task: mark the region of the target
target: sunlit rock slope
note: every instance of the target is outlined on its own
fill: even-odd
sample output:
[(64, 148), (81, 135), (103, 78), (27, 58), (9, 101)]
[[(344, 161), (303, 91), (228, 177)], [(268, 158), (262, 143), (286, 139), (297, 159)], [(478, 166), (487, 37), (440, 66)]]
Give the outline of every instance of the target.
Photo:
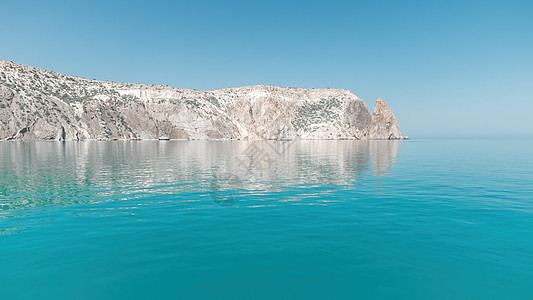
[(85, 79), (0, 60), (0, 140), (102, 140), (125, 139), (155, 139), (164, 136), (174, 139), (237, 139), (250, 140), (269, 139), (278, 140), (301, 139), (404, 139), (404, 135), (400, 133), (398, 123), (392, 112), (383, 101), (379, 98), (372, 115), (364, 101), (348, 91), (339, 89), (317, 89), (285, 88), (273, 86), (253, 86), (204, 91), (173, 88), (168, 86), (110, 82)]

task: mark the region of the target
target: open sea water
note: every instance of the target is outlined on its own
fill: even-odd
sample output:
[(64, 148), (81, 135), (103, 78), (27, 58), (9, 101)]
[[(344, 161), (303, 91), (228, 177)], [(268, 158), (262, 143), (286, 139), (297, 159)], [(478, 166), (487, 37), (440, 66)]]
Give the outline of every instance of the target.
[(476, 139), (468, 140), (356, 141), (167, 141), (53, 142), (0, 142), (0, 299), (159, 299), (163, 298), (244, 299), (533, 299), (533, 140)]

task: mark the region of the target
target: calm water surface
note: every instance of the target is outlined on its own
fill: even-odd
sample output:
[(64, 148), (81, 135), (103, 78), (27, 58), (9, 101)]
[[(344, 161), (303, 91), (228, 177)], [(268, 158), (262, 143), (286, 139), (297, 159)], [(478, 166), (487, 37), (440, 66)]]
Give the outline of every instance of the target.
[(58, 299), (157, 298), (244, 298), (443, 299), (533, 299), (533, 140), (423, 140), (398, 142), (379, 141), (219, 142), (214, 141), (48, 142), (0, 142), (0, 298)]

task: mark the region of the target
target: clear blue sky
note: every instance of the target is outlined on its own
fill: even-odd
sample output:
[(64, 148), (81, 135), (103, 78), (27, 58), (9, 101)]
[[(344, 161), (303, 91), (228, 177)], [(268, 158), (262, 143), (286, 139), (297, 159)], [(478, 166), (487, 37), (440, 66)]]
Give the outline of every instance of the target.
[(176, 87), (204, 90), (258, 84), (322, 88), (328, 87), (348, 89), (367, 101), (371, 109), (377, 97), (384, 97), (399, 119), (401, 130), (412, 137), (449, 136), (533, 136), (533, 1), (188, 1), (113, 1), (0, 1), (0, 58), (72, 75), (114, 81), (165, 84)]

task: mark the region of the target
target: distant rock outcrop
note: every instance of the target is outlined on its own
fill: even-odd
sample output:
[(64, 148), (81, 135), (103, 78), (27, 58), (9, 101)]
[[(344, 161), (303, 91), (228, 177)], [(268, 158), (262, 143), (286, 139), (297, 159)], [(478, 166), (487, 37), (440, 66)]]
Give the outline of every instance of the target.
[(370, 139), (404, 139), (405, 137), (399, 130), (398, 122), (393, 113), (387, 106), (387, 104), (380, 98), (377, 99), (372, 115), (371, 121), (368, 130)]
[(272, 86), (254, 86), (206, 91), (179, 89), (166, 86), (108, 82), (87, 79), (66, 75), (0, 60), (0, 140), (102, 140), (125, 139), (156, 139), (161, 136), (177, 139), (242, 139), (255, 140), (264, 139), (279, 140), (302, 139), (401, 139), (406, 138), (399, 132), (398, 121), (382, 100), (378, 99), (372, 115), (364, 101), (348, 91), (339, 89), (318, 89), (284, 88)]

